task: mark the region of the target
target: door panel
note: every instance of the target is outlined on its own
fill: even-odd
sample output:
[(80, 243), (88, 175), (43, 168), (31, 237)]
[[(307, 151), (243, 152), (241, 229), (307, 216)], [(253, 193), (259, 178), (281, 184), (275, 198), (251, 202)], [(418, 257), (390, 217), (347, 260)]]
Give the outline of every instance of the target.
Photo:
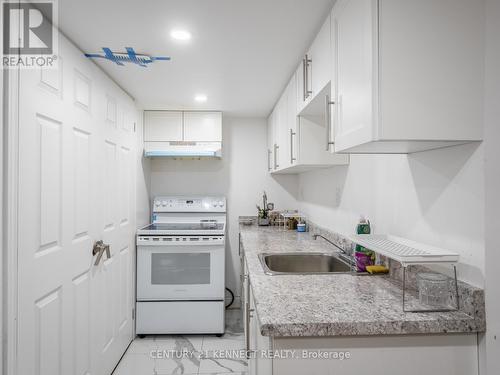
[(74, 348), (79, 348), (79, 351), (76, 351), (73, 365), (74, 373), (77, 374), (84, 374), (91, 373), (91, 353), (90, 349), (92, 344), (89, 327), (91, 323), (91, 310), (89, 302), (90, 300), (90, 273), (87, 271), (72, 280), (75, 305), (75, 315), (74, 319), (75, 323), (75, 332), (72, 344)]
[(311, 86), (312, 92), (311, 96), (316, 96), (331, 79), (330, 71), (331, 63), (331, 51), (330, 28), (330, 17), (328, 16), (321, 28), (312, 44), (309, 52), (309, 56), (312, 61), (310, 66), (311, 74)]
[(221, 141), (222, 135), (222, 116), (221, 112), (184, 112), (184, 141)]
[(342, 150), (345, 145), (352, 142), (361, 143), (371, 140), (372, 130), (375, 126), (374, 121), (375, 116), (374, 99), (374, 90), (375, 84), (374, 67), (376, 63), (374, 56), (376, 47), (374, 43), (375, 33), (377, 1), (373, 0), (342, 0), (335, 6), (333, 25), (336, 38), (336, 82), (337, 86), (336, 113), (337, 119), (335, 133), (335, 150)]
[(183, 116), (182, 112), (168, 111), (144, 111), (144, 141), (183, 141)]
[[(61, 35), (59, 69), (54, 71), (24, 70), (20, 72), (19, 103), (19, 141), (18, 258), (18, 316), (17, 371), (24, 375), (64, 375), (68, 374), (109, 375), (131, 340), (133, 332), (132, 307), (135, 219), (132, 211), (135, 206), (135, 107), (133, 101)], [(111, 257), (94, 267), (93, 243), (102, 239), (111, 246)]]
[(286, 91), (287, 91), (286, 95), (287, 99), (286, 107), (287, 117), (287, 126), (286, 126), (288, 133), (289, 145), (287, 155), (290, 161), (290, 165), (296, 164), (298, 159), (297, 138), (297, 104), (296, 100), (297, 96), (296, 89), (296, 77), (297, 76), (293, 75), (287, 87)]

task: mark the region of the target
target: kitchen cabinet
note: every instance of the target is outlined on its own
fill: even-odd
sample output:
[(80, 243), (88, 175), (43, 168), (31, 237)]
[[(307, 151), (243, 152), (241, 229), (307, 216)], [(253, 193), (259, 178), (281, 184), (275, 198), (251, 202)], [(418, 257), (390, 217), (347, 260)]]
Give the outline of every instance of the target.
[(144, 130), (144, 141), (151, 142), (161, 140), (178, 141), (182, 141), (183, 137), (183, 113), (180, 111), (144, 111), (144, 121), (145, 125)]
[(274, 110), (269, 116), (267, 120), (267, 168), (269, 172), (273, 172), (275, 165), (275, 151), (274, 122)]
[(222, 132), (222, 112), (184, 112), (184, 141), (205, 141), (207, 142), (220, 141)]
[(328, 126), (330, 115), (326, 110), (325, 101), (329, 101), (332, 71), (331, 30), (331, 21), (329, 16), (320, 29), (311, 46), (296, 72), (291, 78), (268, 120), (268, 138), (273, 137), (272, 147), (268, 144), (268, 153), (270, 162), (267, 169), (272, 173), (281, 174), (295, 174), (314, 169), (349, 164), (349, 156), (332, 153), (331, 144), (333, 128)]
[(276, 104), (267, 122), (268, 126), (268, 170), (271, 172), (281, 169), (287, 166), (287, 161), (286, 156), (288, 148), (286, 142), (287, 137), (286, 128), (287, 115), (286, 106), (286, 96), (282, 95)]
[(279, 133), (279, 137), (274, 139), (277, 158), (276, 167), (269, 170), (274, 174), (295, 174), (315, 169), (329, 167), (337, 165), (347, 165), (349, 161), (349, 155), (332, 153), (327, 145), (328, 131), (325, 115), (325, 99), (330, 90), (329, 82), (303, 109), (301, 113), (297, 115), (296, 93), (298, 80), (293, 76), (271, 116), (272, 120), (268, 120), (268, 126), (274, 126), (274, 132)]
[(334, 6), (331, 16), (331, 36), (333, 48), (332, 105), (335, 151), (347, 153), (409, 153), (466, 143), (481, 140), (483, 76), (483, 38), (482, 25), (484, 8), (481, 2), (470, 0), (443, 1), (375, 0), (339, 0)]
[(293, 142), (295, 142), (296, 126), (296, 106), (295, 77), (292, 77), (284, 91), (277, 105), (277, 110), (279, 114), (277, 124), (279, 135), (278, 149), (279, 151), (279, 168), (276, 170), (281, 170), (289, 168), (294, 164), (296, 160), (293, 155), (296, 151)]
[(328, 16), (315, 38), (306, 54), (304, 56), (297, 70), (296, 74), (298, 82), (297, 85), (297, 108), (300, 111), (327, 85), (331, 77), (331, 40), (330, 29), (331, 25), (330, 16)]
[(144, 140), (148, 142), (188, 141), (207, 142), (220, 142), (222, 137), (222, 113), (218, 112), (198, 111), (200, 112), (176, 111), (144, 111)]
[(250, 375), (272, 375), (272, 361), (264, 356), (262, 356), (262, 353), (272, 350), (271, 338), (262, 335), (260, 331), (260, 325), (256, 311), (255, 302), (253, 296), (247, 269), (245, 257), (242, 254), (243, 278), (244, 292), (243, 297), (243, 301), (245, 308), (244, 330), (245, 334), (245, 349), (248, 355), (248, 371)]
[(288, 143), (289, 147), (287, 151), (288, 159), (289, 161), (288, 166), (291, 167), (297, 164), (298, 159), (297, 136), (298, 119), (297, 114), (297, 80), (295, 75), (293, 75), (286, 89), (286, 98), (287, 102), (286, 106), (287, 118), (287, 125), (285, 127), (289, 141)]
[(331, 23), (330, 16), (328, 16), (313, 42), (308, 53), (308, 57), (310, 60), (310, 67), (309, 67), (311, 78), (310, 76), (311, 88), (311, 97), (313, 97), (319, 93), (330, 81), (331, 77), (331, 57), (332, 59), (331, 50)]
[(144, 111), (144, 153), (146, 157), (169, 157), (182, 158), (186, 157), (191, 158), (214, 157), (218, 158), (222, 156), (222, 112), (211, 111)]
[[(405, 374), (412, 375), (425, 373), (434, 374), (441, 373), (461, 375), (478, 375), (477, 334), (471, 333), (406, 335), (360, 336), (272, 337), (262, 335), (245, 256), (242, 253), (244, 289), (243, 298), (245, 309), (245, 331), (246, 349), (250, 355), (248, 361), (248, 371), (250, 375), (288, 375), (312, 373), (319, 374), (341, 373), (348, 375), (355, 375), (366, 372), (366, 364), (370, 362), (370, 373), (379, 375), (400, 374), (401, 368), (405, 368)], [(282, 354), (274, 358), (263, 358), (262, 353), (270, 351)]]
[(288, 161), (286, 157), (288, 150), (288, 145), (286, 141), (288, 139), (286, 129), (287, 118), (286, 103), (286, 96), (284, 93), (280, 98), (276, 106), (274, 121), (275, 143), (275, 151), (276, 157), (275, 166), (275, 170), (283, 169), (288, 166)]

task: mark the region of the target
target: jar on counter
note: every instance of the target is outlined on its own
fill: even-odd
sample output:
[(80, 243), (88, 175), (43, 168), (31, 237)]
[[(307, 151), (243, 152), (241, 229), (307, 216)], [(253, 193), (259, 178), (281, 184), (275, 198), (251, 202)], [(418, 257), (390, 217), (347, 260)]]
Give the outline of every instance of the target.
[(448, 305), (450, 294), (450, 279), (446, 275), (438, 273), (419, 273), (417, 276), (417, 281), (420, 303), (430, 306), (436, 306), (443, 307)]

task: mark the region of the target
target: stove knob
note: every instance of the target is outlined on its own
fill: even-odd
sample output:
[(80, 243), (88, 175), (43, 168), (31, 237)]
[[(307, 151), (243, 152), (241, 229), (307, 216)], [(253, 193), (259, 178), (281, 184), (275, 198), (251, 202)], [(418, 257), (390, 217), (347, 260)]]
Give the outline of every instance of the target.
[(167, 204), (167, 203), (164, 199), (161, 203), (164, 208)]
[(160, 206), (160, 202), (159, 201), (155, 201), (154, 205), (157, 207)]

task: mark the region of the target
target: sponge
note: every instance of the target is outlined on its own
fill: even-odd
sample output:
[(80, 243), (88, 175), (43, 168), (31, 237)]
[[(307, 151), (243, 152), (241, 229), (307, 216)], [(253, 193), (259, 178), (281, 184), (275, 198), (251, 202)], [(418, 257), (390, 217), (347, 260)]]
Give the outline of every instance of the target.
[(368, 265), (370, 266), (366, 266), (366, 271), (371, 274), (385, 274), (389, 272), (389, 269), (386, 267), (382, 265)]

